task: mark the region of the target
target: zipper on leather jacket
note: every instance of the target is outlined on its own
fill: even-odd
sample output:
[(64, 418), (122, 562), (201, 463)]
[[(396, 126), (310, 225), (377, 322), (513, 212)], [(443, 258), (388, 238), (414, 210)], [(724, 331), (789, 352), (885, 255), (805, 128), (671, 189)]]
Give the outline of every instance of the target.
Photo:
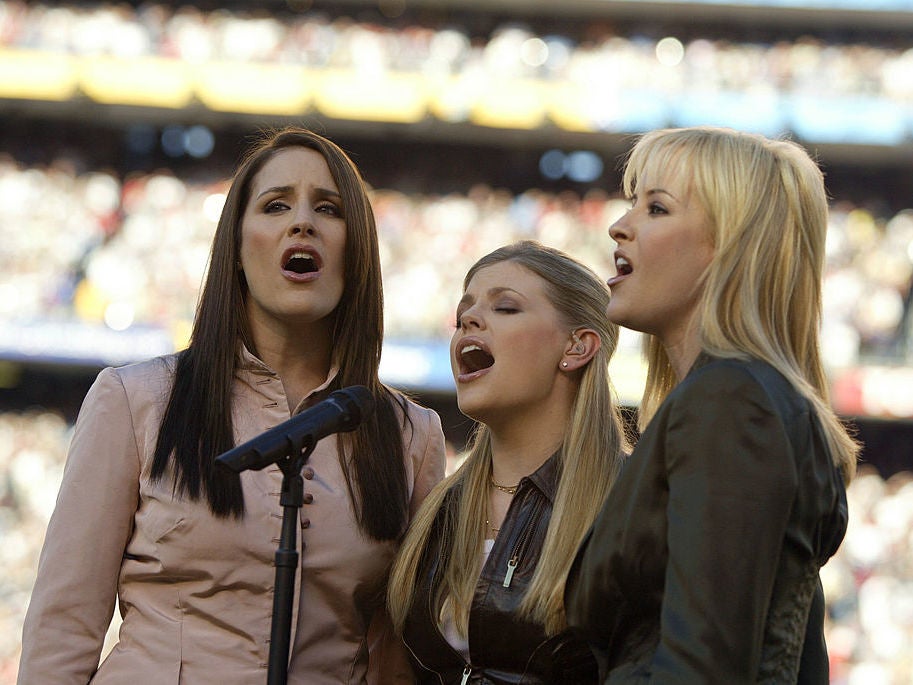
[(472, 668), (470, 664), (467, 664), (464, 668), (462, 675), (461, 684), (459, 685), (466, 685), (472, 672)]
[(510, 586), (514, 572), (518, 565), (521, 557), (526, 550), (533, 532), (538, 522), (540, 512), (545, 503), (541, 498), (536, 501), (528, 523), (522, 532), (513, 549), (507, 563), (507, 567), (502, 586), (506, 588)]

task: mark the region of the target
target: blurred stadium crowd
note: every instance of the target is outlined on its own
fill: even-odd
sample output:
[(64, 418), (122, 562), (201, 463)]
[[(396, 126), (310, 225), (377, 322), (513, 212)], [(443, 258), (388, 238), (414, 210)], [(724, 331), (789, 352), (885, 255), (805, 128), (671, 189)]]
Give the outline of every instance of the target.
[[(382, 24), (289, 9), (303, 3), (288, 3), (285, 14), (262, 9), (202, 10), (191, 5), (75, 3), (30, 3), (0, 0), (0, 49), (45, 54), (106, 55), (125, 60), (147, 56), (167, 57), (186, 65), (250, 62), (310, 65), (324, 70), (420, 72), (428, 83), (448, 83), (437, 114), (456, 117), (467, 112), (451, 98), (479, 90), (475, 73), (576, 85), (590, 94), (587, 103), (571, 98), (567, 106), (609, 119), (588, 121), (597, 130), (625, 131), (621, 116), (637, 131), (668, 123), (668, 113), (646, 111), (663, 99), (677, 106), (679, 123), (706, 119), (707, 112), (683, 111), (699, 105), (718, 110), (724, 102), (741, 102), (726, 117), (750, 116), (752, 130), (789, 130), (802, 137), (803, 111), (812, 127), (807, 139), (820, 142), (850, 134), (856, 144), (873, 135), (913, 139), (913, 46), (886, 33), (882, 44), (841, 43), (801, 34), (794, 39), (754, 43), (725, 39), (622, 36), (609, 20), (593, 20), (573, 33), (540, 35), (519, 22), (500, 24), (476, 36), (458, 22), (420, 25), (405, 18)], [(170, 171), (126, 174), (94, 169), (89, 149), (85, 159), (34, 167), (8, 156), (0, 157), (0, 237), (6, 246), (0, 258), (0, 320), (28, 321), (43, 317), (105, 323), (116, 330), (144, 324), (168, 327), (178, 345), (184, 341), (225, 185), (221, 178), (187, 180)], [(624, 207), (610, 187), (577, 194), (531, 190), (515, 193), (480, 185), (464, 193), (442, 196), (408, 194), (377, 183), (376, 208), (384, 247), (389, 336), (432, 339), (447, 335), (452, 301), (465, 265), (490, 248), (518, 237), (535, 237), (573, 252), (602, 273), (610, 273), (605, 229)], [(913, 279), (913, 211), (895, 205), (888, 211), (855, 206), (835, 196), (832, 217), (825, 325), (826, 357), (831, 368), (847, 368), (869, 360), (905, 361), (913, 358), (910, 342), (910, 290)], [(840, 113), (866, 102), (875, 103), (880, 116), (842, 132), (833, 129)], [(619, 110), (618, 95), (639, 93)], [(788, 127), (775, 113), (794, 112)], [(734, 99), (707, 97), (713, 92), (733, 94)], [(445, 77), (461, 77), (461, 87)], [(65, 227), (66, 241), (55, 234)]]
[[(204, 11), (191, 6), (50, 4), (0, 0), (0, 50), (139, 58), (153, 56), (200, 64), (223, 60), (302, 65), (370, 74), (385, 71), (417, 74), (429, 82), (459, 77), (438, 100), (437, 117), (467, 119), (472, 90), (490, 74), (593, 90), (586, 101), (569, 99), (563, 123), (619, 132), (668, 120), (667, 103), (722, 102), (693, 94), (737, 93), (729, 112), (780, 131), (784, 111), (794, 113), (789, 128), (814, 140), (845, 139), (848, 129), (827, 128), (840, 117), (821, 117), (821, 108), (877, 106), (879, 117), (849, 131), (857, 142), (888, 141), (913, 136), (913, 47), (901, 44), (836, 43), (811, 36), (761, 43), (702, 38), (661, 39), (619, 34), (608, 21), (593, 21), (583, 34), (545, 34), (518, 23), (502, 26), (481, 38), (459, 25), (378, 24), (311, 12), (277, 17), (257, 10)], [(39, 321), (80, 323), (121, 332), (141, 325), (164, 329), (176, 349), (186, 342), (211, 239), (228, 184), (217, 168), (209, 179), (184, 177), (175, 169), (122, 173), (93, 165), (90, 148), (81, 159), (68, 155), (41, 166), (0, 152), (0, 321), (7, 327)], [(405, 192), (372, 178), (384, 269), (387, 333), (391, 339), (447, 339), (463, 272), (478, 256), (505, 242), (530, 237), (567, 250), (606, 276), (612, 272), (608, 226), (628, 206), (611, 187), (576, 192), (529, 189), (520, 193), (478, 183), (464, 192), (443, 194)], [(828, 602), (828, 637), (835, 684), (858, 685), (913, 683), (913, 474), (904, 471), (887, 479), (864, 469), (849, 490), (851, 524), (841, 551), (822, 571)], [(842, 370), (870, 363), (913, 364), (913, 208), (872, 209), (835, 196), (830, 219), (823, 339), (828, 367)], [(14, 682), (21, 626), (45, 525), (50, 515), (72, 426), (60, 413), (46, 408), (0, 414), (0, 683)], [(620, 108), (612, 93), (641, 92), (637, 108)], [(707, 112), (678, 112), (699, 120)]]
[[(108, 171), (78, 172), (70, 162), (26, 168), (10, 157), (0, 158), (0, 321), (25, 322), (41, 319), (101, 324), (120, 331), (137, 324), (168, 328), (177, 347), (184, 345), (207, 261), (209, 243), (224, 199), (226, 181), (199, 182), (181, 179), (168, 171), (135, 174), (122, 179)], [(389, 337), (437, 340), (449, 337), (453, 308), (465, 268), (480, 255), (502, 243), (532, 237), (575, 254), (607, 277), (613, 271), (608, 227), (629, 205), (612, 189), (554, 193), (534, 188), (518, 194), (479, 184), (464, 194), (418, 195), (391, 189), (376, 188), (373, 197), (382, 246)], [(838, 201), (831, 207), (824, 329), (827, 362), (831, 368), (847, 368), (872, 360), (910, 361), (910, 289), (913, 282), (913, 208), (888, 216), (876, 216), (869, 210)]]
[[(436, 25), (399, 18), (383, 24), (313, 12), (291, 13), (292, 1), (283, 14), (262, 8), (205, 11), (188, 4), (176, 8), (163, 4), (47, 4), (5, 0), (0, 3), (0, 49), (80, 56), (108, 56), (128, 61), (151, 57), (175, 60), (188, 70), (197, 65), (234, 65), (234, 86), (244, 77), (236, 68), (240, 62), (310, 67), (314, 73), (342, 71), (371, 78), (390, 73), (422, 77), (397, 91), (398, 103), (371, 101), (370, 106), (408, 108), (407, 95), (427, 101), (436, 117), (463, 121), (475, 114), (485, 119), (479, 94), (496, 99), (520, 99), (511, 113), (520, 127), (541, 125), (547, 109), (553, 120), (570, 129), (625, 131), (656, 128), (672, 116), (683, 125), (722, 116), (737, 128), (750, 127), (769, 134), (788, 128), (808, 139), (889, 144), (913, 135), (913, 51), (908, 42), (887, 38), (880, 44), (851, 40), (843, 43), (809, 34), (751, 42), (725, 38), (656, 36), (656, 22), (644, 22), (624, 36), (610, 20), (596, 19), (563, 33), (558, 26), (547, 33), (515, 20), (471, 34), (466, 25), (440, 14)], [(290, 99), (302, 83), (285, 83)], [(516, 88), (504, 92), (504, 78), (512, 79)], [(151, 91), (157, 86), (150, 81), (141, 87)]]

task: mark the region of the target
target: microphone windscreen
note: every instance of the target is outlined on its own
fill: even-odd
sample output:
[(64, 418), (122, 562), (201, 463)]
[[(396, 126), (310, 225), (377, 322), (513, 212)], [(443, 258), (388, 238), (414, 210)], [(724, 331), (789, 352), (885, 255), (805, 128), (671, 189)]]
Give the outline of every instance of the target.
[(350, 412), (351, 416), (350, 420), (355, 427), (366, 419), (374, 411), (375, 405), (374, 397), (367, 387), (362, 385), (354, 385), (331, 393), (330, 397), (336, 398)]

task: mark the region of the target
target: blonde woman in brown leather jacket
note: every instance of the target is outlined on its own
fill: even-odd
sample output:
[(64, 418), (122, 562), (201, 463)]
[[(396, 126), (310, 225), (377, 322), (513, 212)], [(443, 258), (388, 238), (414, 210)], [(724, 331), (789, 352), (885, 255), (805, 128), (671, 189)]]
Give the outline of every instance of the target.
[(477, 262), (468, 272), (456, 314), (456, 329), (451, 342), (451, 360), (460, 410), (479, 424), (467, 458), (459, 469), (431, 493), (413, 523), (395, 563), (387, 593), (390, 613), (410, 652), (419, 683), (537, 683), (582, 685), (596, 681), (596, 664), (585, 642), (567, 632), (563, 596), (565, 579), (576, 548), (610, 490), (626, 444), (608, 376), (608, 362), (617, 344), (617, 330), (607, 319), (608, 289), (592, 271), (563, 253), (530, 241), (500, 248)]

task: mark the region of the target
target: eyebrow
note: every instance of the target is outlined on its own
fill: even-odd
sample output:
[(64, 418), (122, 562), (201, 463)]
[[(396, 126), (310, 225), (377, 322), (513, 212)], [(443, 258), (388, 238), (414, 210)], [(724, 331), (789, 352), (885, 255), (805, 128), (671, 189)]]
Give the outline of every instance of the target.
[[(268, 194), (273, 193), (283, 194), (291, 192), (294, 188), (290, 185), (285, 185), (281, 186), (275, 186), (267, 188), (257, 195), (256, 200)], [(339, 199), (343, 198), (340, 193), (331, 189), (320, 187), (314, 188), (314, 190), (320, 197), (330, 197)]]
[[(662, 188), (653, 188), (646, 191), (645, 196), (649, 196), (654, 195), (663, 194), (669, 197), (674, 200), (679, 201), (677, 197), (669, 191)], [(634, 197), (638, 196), (635, 192)]]
[[(504, 286), (490, 288), (485, 294), (490, 298), (495, 297), (505, 292), (511, 292), (522, 298), (526, 299), (524, 295), (512, 288)], [(475, 297), (466, 292), (458, 303), (458, 306), (475, 301)]]

